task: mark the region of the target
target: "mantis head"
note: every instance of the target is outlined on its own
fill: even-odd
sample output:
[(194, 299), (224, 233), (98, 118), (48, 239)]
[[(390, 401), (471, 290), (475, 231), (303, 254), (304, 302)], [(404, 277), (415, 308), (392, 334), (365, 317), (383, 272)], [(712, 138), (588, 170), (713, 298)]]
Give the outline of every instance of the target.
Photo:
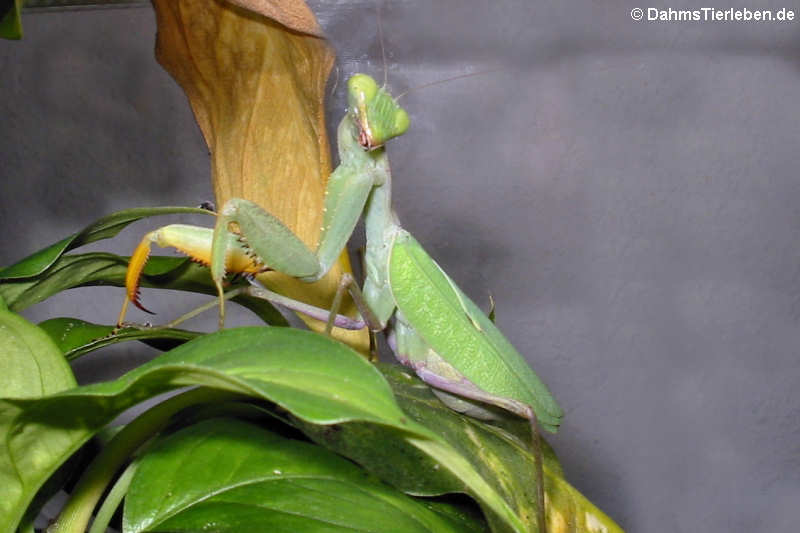
[(359, 128), (358, 143), (367, 150), (372, 150), (380, 147), (388, 140), (402, 134), (408, 129), (410, 122), (407, 112), (399, 106), (389, 93), (379, 86), (372, 77), (364, 74), (355, 74), (348, 81), (348, 105)]

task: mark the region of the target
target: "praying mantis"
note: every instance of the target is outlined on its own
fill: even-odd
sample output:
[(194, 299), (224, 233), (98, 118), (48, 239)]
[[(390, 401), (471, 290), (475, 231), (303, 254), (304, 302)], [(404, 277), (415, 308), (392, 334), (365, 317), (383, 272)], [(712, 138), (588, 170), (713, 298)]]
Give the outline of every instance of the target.
[[(492, 406), (530, 420), (537, 463), (537, 521), (540, 531), (546, 530), (542, 461), (537, 422), (550, 432), (556, 432), (563, 414), (549, 390), (489, 318), (471, 301), (401, 224), (391, 204), (391, 174), (384, 144), (407, 130), (410, 122), (407, 112), (367, 74), (356, 74), (348, 80), (348, 111), (338, 127), (338, 148), (341, 162), (328, 180), (325, 196), (322, 232), (317, 250), (311, 250), (278, 219), (247, 199), (232, 199), (219, 211), (214, 229), (177, 225), (166, 226), (146, 235), (133, 254), (126, 279), (127, 299), (141, 307), (137, 294), (138, 282), (152, 243), (174, 247), (209, 265), (219, 296), (221, 327), (225, 317), (223, 280), (227, 271), (254, 274), (270, 268), (311, 283), (323, 277), (339, 256), (363, 213), (366, 233), (365, 266), (366, 279), (361, 290), (350, 275), (344, 275), (331, 310), (321, 310), (283, 298), (278, 303), (327, 321), (327, 332), (335, 325), (360, 329), (365, 323), (373, 331), (389, 330), (387, 338), (399, 361), (414, 370), (450, 408), (476, 418), (492, 418)], [(336, 313), (345, 289), (352, 294), (363, 320), (350, 321)], [(250, 293), (270, 299), (278, 296), (254, 287)], [(126, 309), (124, 305), (119, 322), (123, 321)]]

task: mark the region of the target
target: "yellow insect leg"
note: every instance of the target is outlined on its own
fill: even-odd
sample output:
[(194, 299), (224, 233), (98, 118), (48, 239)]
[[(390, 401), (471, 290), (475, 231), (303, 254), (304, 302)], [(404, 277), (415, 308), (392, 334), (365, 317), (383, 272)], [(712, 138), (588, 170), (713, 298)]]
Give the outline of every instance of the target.
[[(118, 319), (118, 326), (122, 326), (129, 302), (147, 313), (154, 314), (140, 304), (139, 297), (139, 283), (144, 268), (150, 255), (150, 250), (153, 243), (163, 247), (172, 247), (196, 261), (205, 265), (209, 265), (213, 230), (209, 228), (177, 224), (173, 224), (158, 229), (145, 235), (136, 248), (131, 257), (125, 279), (126, 297)], [(227, 251), (225, 263), (225, 272), (256, 274), (263, 272), (268, 269), (251, 255), (247, 247), (239, 242), (237, 234), (228, 234)]]

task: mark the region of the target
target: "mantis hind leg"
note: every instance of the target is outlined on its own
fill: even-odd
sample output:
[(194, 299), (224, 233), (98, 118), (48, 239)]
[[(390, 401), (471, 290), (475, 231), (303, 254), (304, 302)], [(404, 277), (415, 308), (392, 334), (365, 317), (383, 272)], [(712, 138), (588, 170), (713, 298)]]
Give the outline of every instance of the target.
[[(229, 300), (241, 295), (245, 295), (266, 300), (273, 304), (277, 304), (315, 319), (322, 321), (330, 320), (336, 327), (349, 330), (358, 330), (364, 328), (367, 324), (362, 320), (351, 318), (345, 315), (337, 314), (279, 294), (257, 285), (235, 288), (227, 292), (221, 297), (225, 300)], [(158, 326), (143, 326), (121, 322), (117, 325), (117, 329), (128, 326), (144, 329), (156, 330), (173, 328), (219, 304), (213, 301), (202, 305), (188, 312), (174, 320), (166, 324)]]
[[(138, 329), (154, 331), (174, 328), (186, 321), (199, 315), (211, 308), (218, 305), (215, 301), (201, 305), (195, 308), (175, 319), (165, 324), (161, 325), (153, 326), (146, 324), (127, 323), (120, 320), (111, 334), (116, 333), (123, 328), (128, 327), (132, 327)], [(239, 287), (224, 294), (224, 299), (229, 300), (247, 292), (247, 287)]]
[(357, 283), (351, 274), (345, 272), (341, 278), (338, 285), (327, 321), (325, 331), (325, 335), (330, 335), (336, 319), (338, 311), (340, 309), (345, 291), (349, 292), (363, 320), (363, 324), (369, 327), (371, 331), (382, 331), (385, 327), (385, 323), (382, 323), (368, 305)]
[(351, 318), (345, 315), (338, 314), (338, 305), (329, 311), (279, 294), (269, 290), (256, 281), (251, 280), (252, 286), (242, 289), (247, 295), (263, 299), (275, 304), (277, 304), (320, 321), (326, 321), (333, 326), (349, 330), (357, 330), (362, 329), (367, 325), (364, 320)]
[(368, 326), (370, 331), (370, 358), (373, 362), (378, 360), (378, 356), (374, 334), (378, 331), (384, 330), (386, 326), (386, 320), (382, 321), (373, 311), (370, 307), (364, 295), (352, 275), (348, 273), (344, 273), (339, 282), (331, 307), (330, 313), (327, 319), (325, 330), (325, 335), (331, 335), (332, 329), (334, 325), (339, 325), (334, 321), (341, 316), (338, 312), (342, 304), (343, 297), (345, 292), (348, 291), (362, 318), (360, 323), (364, 326)]
[(544, 457), (541, 438), (536, 417), (531, 408), (531, 416), (529, 419), (531, 430), (532, 444), (535, 461), (536, 475), (537, 485), (536, 489), (537, 509), (537, 522), (542, 533), (547, 533), (546, 505), (544, 491), (544, 464), (543, 466)]

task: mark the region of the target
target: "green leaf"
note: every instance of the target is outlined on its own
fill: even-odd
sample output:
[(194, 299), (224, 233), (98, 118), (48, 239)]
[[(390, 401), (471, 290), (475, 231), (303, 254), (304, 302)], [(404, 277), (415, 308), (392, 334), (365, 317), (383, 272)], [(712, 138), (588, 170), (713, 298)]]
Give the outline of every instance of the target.
[(124, 410), (146, 399), (182, 386), (203, 385), (242, 393), (275, 401), (301, 418), (319, 423), (336, 423), (356, 418), (403, 427), (406, 418), (394, 402), (389, 388), (378, 371), (359, 355), (343, 345), (318, 334), (286, 328), (239, 328), (200, 337), (162, 355), (116, 380), (77, 388), (58, 394), (34, 400), (0, 400), (0, 430), (5, 436), (0, 452), (0, 481), (4, 494), (0, 501), (0, 531), (12, 531), (36, 491), (52, 472), (96, 432)]
[(418, 501), (424, 502), (427, 507), (432, 511), (446, 517), (450, 520), (459, 523), (461, 528), (477, 533), (489, 531), (488, 525), (479, 508), (475, 505), (474, 501), (464, 497), (456, 497), (436, 500), (432, 499), (419, 499)]
[(319, 424), (337, 424), (353, 421), (365, 421), (402, 430), (405, 438), (459, 478), (472, 495), (515, 531), (524, 532), (525, 525), (509, 506), (464, 457), (433, 432), (411, 421), (396, 404), (390, 387), (375, 367), (346, 346), (321, 335), (289, 328), (238, 328), (200, 337), (158, 357), (114, 381), (86, 386), (37, 400), (0, 400), (0, 430), (5, 434), (4, 447), (0, 448), (0, 483), (6, 493), (0, 501), (0, 531), (14, 527), (33, 494), (50, 473), (92, 435), (122, 411), (143, 400), (179, 387), (199, 385), (267, 399), (304, 421)]
[[(66, 289), (82, 286), (110, 285), (123, 287), (129, 258), (108, 253), (96, 252), (95, 253), (64, 255), (55, 261), (43, 274), (30, 278), (10, 280), (0, 282), (0, 297), (4, 298), (10, 308), (15, 311), (20, 311)], [(208, 269), (185, 258), (155, 256), (150, 258), (143, 272), (140, 286), (189, 291), (216, 295), (216, 290), (211, 279)], [(282, 315), (268, 302), (258, 298), (239, 296), (232, 300), (248, 308), (269, 324), (281, 326), (288, 325)], [(120, 305), (126, 295), (121, 291)]]
[(73, 249), (98, 240), (114, 237), (123, 229), (130, 224), (147, 217), (171, 214), (199, 213), (209, 215), (209, 211), (199, 208), (177, 207), (159, 207), (157, 208), (137, 208), (120, 211), (99, 219), (78, 232), (47, 247), (29, 256), (15, 264), (0, 270), (0, 280), (6, 280), (26, 278), (40, 275), (49, 268), (66, 252)]
[(60, 466), (54, 474), (50, 476), (44, 484), (38, 491), (28, 507), (18, 530), (22, 533), (24, 524), (30, 524), (31, 528), (41, 513), (44, 506), (58, 493), (64, 488), (73, 486), (98, 451), (94, 442), (90, 442)]
[[(44, 331), (20, 316), (6, 310), (0, 310), (0, 370), (0, 397), (28, 398), (41, 396), (54, 393), (74, 387), (76, 382), (71, 370), (61, 353)], [(51, 476), (31, 505), (28, 521), (32, 524), (36, 514), (43, 504), (59, 490), (78, 465), (78, 461), (72, 459), (60, 467), (55, 475)]]
[(71, 370), (59, 350), (47, 334), (41, 329), (20, 316), (9, 311), (0, 311), (0, 349), (2, 353), (0, 360), (0, 396), (8, 398), (33, 398), (55, 393), (75, 386), (76, 382)]
[(168, 350), (204, 334), (203, 333), (173, 328), (138, 328), (128, 327), (117, 330), (116, 326), (94, 324), (73, 318), (62, 317), (46, 320), (38, 325), (52, 338), (67, 360), (73, 360), (92, 351), (114, 344), (127, 341), (138, 340), (162, 350)]
[(17, 40), (22, 38), (21, 12), (23, 5), (23, 0), (5, 0), (3, 3), (3, 11), (0, 15), (0, 37), (7, 39), (12, 39)]
[[(92, 242), (113, 237), (128, 225), (146, 217), (169, 214), (190, 213), (210, 214), (208, 210), (197, 208), (175, 207), (139, 208), (121, 211), (99, 219), (82, 230), (31, 255), (15, 264), (0, 270), (0, 299), (4, 299), (11, 310), (19, 311), (40, 302), (61, 291), (79, 286), (106, 285), (124, 286), (129, 258), (107, 253), (96, 253), (65, 255), (67, 251)], [(191, 262), (187, 258), (165, 257), (151, 257), (144, 269), (141, 286), (193, 291), (216, 295), (216, 291), (207, 269)], [(239, 296), (233, 300), (250, 309), (268, 324), (284, 326), (289, 325), (284, 318), (269, 302), (256, 298)]]
[(214, 531), (363, 531), (444, 532), (481, 530), (460, 517), (433, 511), (424, 503), (413, 499), (379, 482), (348, 461), (318, 446), (281, 437), (251, 424), (229, 419), (215, 419), (199, 423), (162, 439), (140, 461), (126, 500), (122, 530), (128, 533), (155, 531), (202, 531), (212, 525)]
[(54, 342), (64, 356), (66, 356), (74, 350), (78, 350), (82, 347), (98, 341), (104, 337), (108, 336), (114, 331), (114, 326), (110, 326), (95, 324), (72, 318), (62, 317), (47, 320), (39, 323), (39, 327), (47, 333)]
[[(127, 258), (108, 253), (97, 252), (84, 254), (65, 255), (56, 260), (45, 273), (31, 278), (3, 281), (0, 285), (0, 293), (5, 299), (12, 310), (19, 311), (40, 302), (61, 291), (71, 288), (88, 285), (124, 285), (124, 278), (127, 267)], [(177, 270), (189, 260), (173, 257), (149, 262), (145, 271), (149, 274), (162, 275)], [(125, 295), (121, 294), (120, 303)]]
[[(502, 496), (529, 527), (535, 527), (535, 463), (530, 444), (530, 427), (527, 421), (516, 418), (502, 421), (502, 426), (486, 423), (459, 414), (446, 407), (432, 392), (430, 388), (405, 368), (394, 365), (382, 365), (381, 369), (394, 391), (396, 400), (411, 419), (434, 431), (471, 464), (498, 494)], [(463, 481), (440, 466), (437, 462), (403, 440), (398, 431), (384, 426), (357, 422), (333, 426), (317, 426), (302, 424), (304, 431), (315, 441), (357, 462), (373, 473), (407, 493), (426, 496), (467, 491)], [(564, 480), (562, 470), (551, 448), (545, 445), (545, 489), (549, 505), (547, 511), (551, 531), (560, 531), (558, 525), (575, 524), (579, 531), (592, 531), (589, 524), (602, 524), (608, 533), (622, 530)], [(485, 508), (493, 531), (502, 531), (507, 527), (500, 518)]]

